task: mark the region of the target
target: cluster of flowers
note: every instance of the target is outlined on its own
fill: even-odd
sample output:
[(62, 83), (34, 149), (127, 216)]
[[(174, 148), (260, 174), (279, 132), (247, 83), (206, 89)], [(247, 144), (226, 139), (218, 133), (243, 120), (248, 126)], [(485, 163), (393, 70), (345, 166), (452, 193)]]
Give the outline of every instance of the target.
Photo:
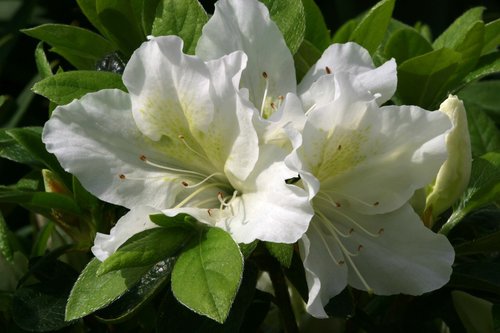
[[(267, 8), (255, 0), (219, 0), (213, 15), (205, 26), (194, 56), (183, 54), (183, 41), (176, 36), (152, 37), (137, 49), (126, 66), (122, 77), (128, 93), (114, 89), (97, 91), (56, 109), (44, 128), (43, 139), (49, 151), (55, 154), (64, 168), (76, 176), (88, 190), (102, 200), (131, 209), (117, 223), (108, 235), (98, 233), (92, 251), (98, 259), (104, 260), (135, 233), (157, 226), (148, 219), (150, 214), (162, 213), (169, 216), (185, 213), (208, 225), (224, 229), (240, 244), (257, 240), (280, 243), (298, 243), (309, 289), (308, 312), (317, 317), (326, 317), (323, 306), (347, 285), (381, 295), (400, 293), (416, 295), (439, 288), (448, 281), (454, 257), (453, 249), (446, 238), (427, 229), (409, 203), (415, 191), (432, 183), (447, 157), (446, 137), (453, 124), (444, 112), (430, 112), (415, 106), (381, 106), (395, 93), (397, 81), (395, 60), (390, 60), (376, 69), (367, 50), (354, 43), (331, 45), (297, 85), (293, 58), (276, 24), (271, 21)], [(445, 103), (457, 103), (452, 97)]]

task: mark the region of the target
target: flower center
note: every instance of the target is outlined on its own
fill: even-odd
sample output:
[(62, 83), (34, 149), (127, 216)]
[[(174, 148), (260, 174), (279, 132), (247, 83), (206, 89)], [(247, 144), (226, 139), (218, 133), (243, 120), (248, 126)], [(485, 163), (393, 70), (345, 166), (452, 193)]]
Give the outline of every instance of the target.
[(269, 77), (267, 73), (268, 72), (262, 72), (262, 76), (265, 82), (265, 87), (260, 109), (260, 115), (261, 117), (266, 119), (270, 117), (272, 113), (279, 109), (284, 99), (284, 96), (278, 96), (277, 101), (278, 102), (274, 101), (272, 97), (268, 97), (269, 83)]

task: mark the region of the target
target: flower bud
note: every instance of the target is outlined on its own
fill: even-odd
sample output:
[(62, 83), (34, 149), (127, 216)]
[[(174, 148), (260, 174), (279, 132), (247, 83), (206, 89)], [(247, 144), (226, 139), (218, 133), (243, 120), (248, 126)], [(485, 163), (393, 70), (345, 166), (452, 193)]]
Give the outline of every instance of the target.
[(448, 158), (441, 167), (434, 183), (427, 187), (427, 193), (426, 206), (424, 212), (424, 222), (428, 227), (432, 227), (434, 218), (450, 207), (460, 196), (468, 185), (471, 169), (471, 146), (467, 123), (466, 112), (462, 101), (455, 96), (451, 95), (440, 105), (439, 111), (447, 114), (451, 121), (453, 126), (446, 139), (446, 143), (448, 154)]

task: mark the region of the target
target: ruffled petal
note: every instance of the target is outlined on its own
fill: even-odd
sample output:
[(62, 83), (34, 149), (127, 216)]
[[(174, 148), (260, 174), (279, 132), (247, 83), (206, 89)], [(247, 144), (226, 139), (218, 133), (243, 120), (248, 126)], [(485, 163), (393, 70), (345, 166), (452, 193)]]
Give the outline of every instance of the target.
[(316, 216), (312, 221), (307, 233), (301, 239), (299, 245), (301, 257), (305, 268), (307, 284), (309, 289), (308, 300), (306, 307), (307, 312), (313, 316), (319, 318), (328, 318), (323, 306), (327, 305), (330, 299), (341, 292), (347, 285), (347, 268), (344, 257), (338, 245), (332, 237), (323, 232)]
[(140, 159), (146, 157), (158, 163), (168, 165), (177, 162), (169, 157), (173, 152), (169, 150), (168, 142), (163, 139), (156, 142), (147, 138), (138, 130), (132, 117), (130, 100), (127, 94), (118, 90), (102, 90), (87, 95), (64, 106), (60, 106), (55, 109), (50, 120), (46, 123), (43, 133), (43, 140), (49, 152), (55, 154), (64, 169), (73, 174), (81, 181), (84, 187), (101, 200), (130, 208), (140, 205), (148, 205), (158, 208), (168, 207), (174, 202), (176, 194), (182, 189), (181, 181), (176, 174), (150, 165)]
[[(249, 89), (250, 100), (260, 109), (265, 94), (266, 80), (268, 83), (266, 108), (280, 96), (284, 96), (289, 92), (295, 92), (296, 81), (293, 59), (281, 33), (275, 23), (270, 19), (268, 9), (261, 3), (254, 0), (221, 0), (216, 3), (214, 14), (204, 27), (196, 49), (196, 54), (206, 60), (215, 59), (237, 50), (243, 50), (248, 57), (248, 64), (242, 76), (241, 87)], [(266, 72), (267, 79), (262, 75)]]
[(117, 224), (110, 230), (110, 234), (97, 233), (91, 250), (95, 257), (102, 261), (106, 260), (111, 255), (123, 244), (131, 237), (138, 233), (158, 226), (151, 221), (149, 215), (159, 213), (157, 210), (146, 206), (139, 206), (134, 208), (118, 220)]
[(315, 102), (311, 99), (311, 95), (318, 96), (322, 96), (320, 92), (314, 92), (318, 89), (322, 89), (321, 85), (315, 85), (315, 82), (325, 75), (343, 73), (351, 74), (353, 78), (352, 82), (358, 91), (363, 94), (368, 92), (375, 97), (378, 104), (381, 105), (392, 97), (396, 90), (397, 84), (396, 62), (392, 59), (388, 61), (378, 68), (375, 67), (367, 50), (355, 43), (350, 42), (343, 44), (334, 44), (325, 50), (322, 56), (304, 77), (298, 87), (298, 92), (304, 102), (306, 108), (311, 107)]

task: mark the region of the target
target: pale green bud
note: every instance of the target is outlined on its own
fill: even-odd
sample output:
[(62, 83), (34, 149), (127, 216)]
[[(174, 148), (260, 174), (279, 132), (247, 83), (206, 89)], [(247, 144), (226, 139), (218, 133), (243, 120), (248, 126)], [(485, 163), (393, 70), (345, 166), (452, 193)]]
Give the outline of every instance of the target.
[(472, 160), (470, 139), (468, 130), (466, 112), (462, 101), (455, 96), (451, 95), (441, 104), (438, 112), (443, 112), (449, 116), (453, 126), (446, 139), (446, 143), (448, 154), (448, 158), (441, 167), (434, 183), (428, 186), (427, 191), (426, 207), (424, 213), (424, 223), (431, 228), (434, 218), (450, 207), (460, 196), (468, 185), (471, 169), (471, 164)]

